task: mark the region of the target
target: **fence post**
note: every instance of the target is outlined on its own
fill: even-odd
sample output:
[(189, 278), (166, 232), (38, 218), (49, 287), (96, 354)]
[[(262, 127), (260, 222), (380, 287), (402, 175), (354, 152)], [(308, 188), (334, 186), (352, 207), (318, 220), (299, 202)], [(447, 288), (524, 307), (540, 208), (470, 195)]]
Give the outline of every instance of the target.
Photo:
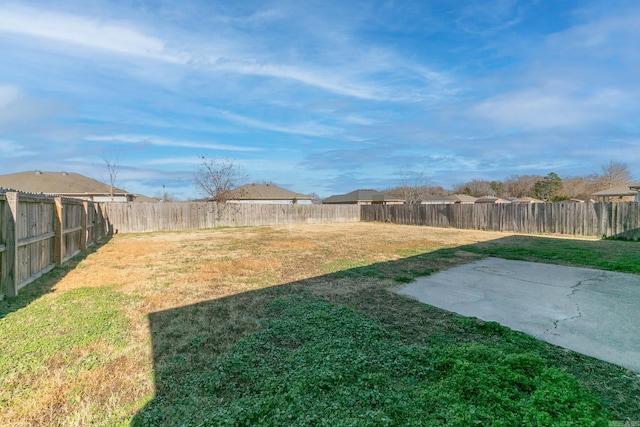
[(1, 280), (4, 285), (4, 292), (7, 297), (14, 297), (18, 295), (17, 278), (17, 268), (18, 232), (17, 228), (18, 202), (19, 197), (17, 192), (6, 192), (6, 202), (9, 209), (6, 209), (5, 220), (6, 225), (5, 232), (5, 250), (2, 254), (4, 259)]
[(63, 261), (63, 247), (64, 243), (63, 228), (63, 212), (62, 197), (54, 197), (55, 211), (55, 237), (54, 258), (56, 266), (61, 266)]
[(82, 228), (80, 246), (81, 251), (86, 251), (88, 244), (88, 211), (89, 207), (88, 205), (88, 201), (83, 201), (82, 205), (83, 207), (81, 223)]

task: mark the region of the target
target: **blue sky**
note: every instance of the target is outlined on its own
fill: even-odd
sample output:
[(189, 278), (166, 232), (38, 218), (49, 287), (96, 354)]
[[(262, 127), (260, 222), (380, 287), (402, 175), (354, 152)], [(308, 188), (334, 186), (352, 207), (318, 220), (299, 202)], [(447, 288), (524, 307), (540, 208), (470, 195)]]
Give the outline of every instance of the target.
[(202, 157), (231, 159), (247, 171), (251, 181), (271, 181), (293, 191), (327, 196), (360, 188), (382, 189), (398, 185), (402, 172), (423, 171), (434, 184), (449, 188), (472, 179), (502, 180), (511, 175), (558, 173), (562, 178), (600, 172), (601, 165), (611, 160), (626, 163), (637, 181), (640, 175), (640, 5), (637, 1), (566, 0), (366, 1), (300, 0), (231, 1), (97, 0), (19, 1), (0, 1), (0, 174), (31, 170), (76, 172), (106, 181), (105, 158), (119, 157), (118, 187), (154, 197), (164, 188), (181, 199), (199, 197), (192, 179)]

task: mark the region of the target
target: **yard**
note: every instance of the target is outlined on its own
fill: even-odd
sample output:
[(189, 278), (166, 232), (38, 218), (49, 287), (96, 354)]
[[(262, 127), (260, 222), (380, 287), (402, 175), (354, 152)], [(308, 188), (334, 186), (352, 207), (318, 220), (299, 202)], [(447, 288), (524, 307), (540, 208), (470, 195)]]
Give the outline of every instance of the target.
[(279, 227), (223, 228), (190, 232), (115, 235), (107, 242), (29, 285), (17, 298), (0, 302), (0, 425), (377, 425), (615, 425), (626, 421), (640, 422), (640, 375), (624, 369), (543, 343), (495, 324), (459, 316), (395, 295), (388, 288), (485, 255), (590, 267), (640, 274), (637, 242), (532, 236), (374, 223), (351, 223)]

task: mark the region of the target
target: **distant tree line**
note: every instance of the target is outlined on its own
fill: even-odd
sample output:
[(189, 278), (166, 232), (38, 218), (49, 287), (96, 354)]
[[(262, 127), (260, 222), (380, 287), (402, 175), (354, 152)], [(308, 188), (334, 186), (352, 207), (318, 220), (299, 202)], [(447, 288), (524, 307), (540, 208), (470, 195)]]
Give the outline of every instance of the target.
[(573, 199), (587, 200), (596, 192), (631, 183), (633, 178), (626, 163), (610, 161), (601, 166), (601, 172), (583, 176), (561, 178), (557, 173), (551, 172), (544, 176), (540, 175), (512, 175), (502, 181), (494, 181), (475, 179), (455, 186), (451, 189), (447, 190), (440, 186), (430, 186), (422, 171), (413, 179), (408, 178), (407, 172), (401, 174), (401, 185), (383, 191), (388, 194), (404, 198), (409, 203), (416, 203), (426, 195), (465, 194), (476, 197), (488, 196), (505, 197), (533, 197), (537, 199), (548, 201), (559, 201)]

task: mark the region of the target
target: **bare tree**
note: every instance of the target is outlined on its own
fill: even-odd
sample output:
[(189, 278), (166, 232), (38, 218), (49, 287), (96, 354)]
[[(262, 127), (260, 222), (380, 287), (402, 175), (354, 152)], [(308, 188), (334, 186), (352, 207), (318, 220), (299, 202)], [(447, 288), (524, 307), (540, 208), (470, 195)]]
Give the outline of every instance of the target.
[(400, 178), (400, 186), (397, 191), (407, 204), (413, 204), (420, 203), (423, 197), (428, 191), (428, 186), (431, 178), (422, 170), (417, 171), (411, 170), (408, 166), (399, 172)]
[(114, 202), (114, 191), (115, 185), (119, 171), (120, 165), (120, 160), (119, 155), (120, 154), (116, 153), (104, 159), (107, 170), (108, 175), (109, 187), (110, 200)]
[(313, 198), (311, 203), (315, 205), (322, 204), (322, 199), (317, 193), (313, 192), (308, 195)]
[(607, 163), (601, 165), (602, 175), (602, 181), (603, 189), (611, 188), (620, 185), (624, 185), (629, 183), (633, 180), (627, 164), (611, 160)]
[(569, 198), (585, 200), (589, 200), (592, 194), (604, 188), (598, 188), (599, 182), (601, 178), (596, 174), (585, 175), (587, 176), (570, 177), (563, 180), (562, 194)]
[(456, 193), (460, 193), (470, 195), (475, 197), (479, 197), (496, 194), (492, 187), (491, 182), (486, 180), (473, 179), (466, 183), (454, 187), (453, 192)]
[(220, 203), (225, 203), (231, 199), (231, 192), (237, 187), (241, 180), (246, 179), (247, 174), (242, 168), (233, 161), (229, 159), (215, 160), (217, 159), (207, 159), (202, 155), (202, 162), (194, 177), (195, 184), (198, 190), (204, 195), (209, 197), (214, 201)]
[(157, 192), (155, 196), (158, 199), (162, 202), (175, 202), (179, 200), (179, 199), (175, 194), (171, 192), (166, 189), (166, 185), (162, 185), (163, 189), (162, 190)]
[(531, 192), (535, 183), (544, 179), (542, 176), (534, 175), (510, 175), (504, 183), (504, 191), (506, 196), (518, 197), (523, 197), (528, 196)]

